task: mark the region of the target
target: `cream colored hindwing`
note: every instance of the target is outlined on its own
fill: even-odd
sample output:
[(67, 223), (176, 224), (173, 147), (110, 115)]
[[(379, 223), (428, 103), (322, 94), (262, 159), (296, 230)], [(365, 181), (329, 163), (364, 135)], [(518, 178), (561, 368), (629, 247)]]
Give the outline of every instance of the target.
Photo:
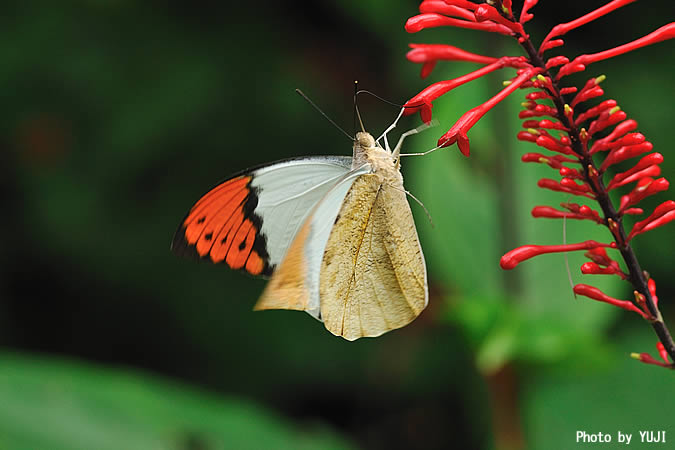
[(275, 272), (253, 310), (280, 309), (301, 310), (307, 310), (310, 300), (310, 293), (306, 285), (306, 279), (308, 271), (307, 263), (304, 251), (311, 224), (307, 221), (294, 239), (282, 263)]
[(321, 318), (330, 332), (352, 341), (361, 337), (375, 337), (393, 329), (405, 326), (417, 317), (426, 306), (428, 298), (425, 264), (410, 208), (403, 190), (386, 184), (378, 174), (365, 174), (355, 180), (345, 198), (325, 249), (320, 274)]

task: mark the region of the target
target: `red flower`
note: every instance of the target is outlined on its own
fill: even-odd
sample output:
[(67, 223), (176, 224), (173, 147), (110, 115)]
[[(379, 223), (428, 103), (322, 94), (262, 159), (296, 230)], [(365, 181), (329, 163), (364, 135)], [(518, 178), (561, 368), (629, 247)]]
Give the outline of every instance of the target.
[[(635, 223), (628, 234), (624, 228), (624, 216), (644, 214), (643, 209), (635, 206), (645, 198), (666, 190), (670, 183), (664, 178), (658, 178), (663, 155), (652, 152), (652, 144), (637, 129), (637, 122), (629, 118), (614, 99), (607, 99), (590, 106), (583, 105), (605, 94), (600, 86), (605, 76), (592, 77), (580, 88), (559, 86), (560, 80), (570, 74), (585, 70), (590, 64), (675, 37), (675, 23), (668, 24), (640, 39), (611, 49), (570, 59), (561, 55), (544, 58), (545, 51), (564, 45), (561, 36), (635, 0), (615, 0), (575, 20), (555, 26), (536, 50), (522, 26), (534, 16), (529, 12), (538, 0), (525, 0), (518, 21), (513, 15), (511, 1), (493, 0), (489, 5), (460, 0), (422, 1), (419, 15), (408, 20), (405, 30), (415, 33), (430, 27), (449, 26), (505, 34), (517, 39), (527, 56), (495, 58), (466, 52), (454, 46), (414, 44), (407, 58), (423, 65), (422, 75), (426, 77), (439, 60), (460, 60), (486, 64), (482, 68), (461, 77), (432, 84), (406, 103), (405, 115), (420, 111), (423, 122), (431, 121), (433, 102), (456, 87), (499, 69), (516, 68), (516, 74), (505, 88), (484, 103), (468, 110), (438, 141), (439, 148), (456, 143), (463, 155), (470, 155), (468, 132), (491, 108), (518, 89), (535, 89), (525, 95), (524, 109), (519, 114), (525, 130), (518, 133), (518, 140), (529, 142), (550, 153), (527, 153), (522, 158), (523, 162), (543, 163), (556, 170), (561, 179), (541, 178), (538, 187), (575, 195), (597, 204), (598, 212), (585, 204), (561, 203), (562, 210), (547, 206), (536, 206), (532, 211), (533, 217), (587, 220), (608, 228), (614, 238), (611, 245), (590, 241), (573, 244), (547, 246), (527, 245), (514, 249), (503, 256), (500, 263), (504, 269), (512, 269), (521, 262), (544, 253), (584, 250), (590, 261), (581, 266), (582, 274), (615, 275), (632, 284), (635, 299), (621, 300), (608, 296), (593, 286), (579, 284), (574, 287), (574, 293), (637, 313), (651, 324), (659, 338), (659, 352), (664, 362), (656, 361), (644, 352), (636, 356), (640, 361), (673, 368), (667, 357), (675, 359), (675, 345), (658, 309), (655, 283), (640, 267), (630, 242), (634, 237), (675, 220), (675, 201), (662, 202), (647, 218)], [(613, 165), (641, 156), (631, 168), (615, 174), (608, 173)], [(613, 204), (607, 192), (615, 189), (628, 189), (621, 197), (618, 205)], [(627, 271), (606, 253), (606, 248), (618, 249)], [(567, 104), (563, 96), (572, 94), (573, 98)]]

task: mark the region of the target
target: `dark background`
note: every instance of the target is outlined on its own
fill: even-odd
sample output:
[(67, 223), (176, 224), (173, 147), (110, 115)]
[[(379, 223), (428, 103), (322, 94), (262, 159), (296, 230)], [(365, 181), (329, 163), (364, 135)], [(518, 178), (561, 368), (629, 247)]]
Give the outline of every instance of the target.
[[(400, 104), (428, 84), (418, 77), (419, 67), (404, 60), (408, 42), (449, 43), (483, 55), (520, 54), (507, 37), (440, 28), (409, 36), (402, 27), (419, 2), (153, 2), (100, 0), (60, 1), (4, 1), (0, 21), (0, 189), (2, 210), (0, 256), (0, 449), (433, 448), (547, 448), (574, 448), (576, 430), (607, 433), (673, 430), (673, 373), (630, 360), (629, 352), (654, 352), (655, 335), (637, 316), (572, 295), (562, 255), (547, 255), (505, 274), (497, 265), (501, 253), (526, 243), (562, 243), (562, 223), (529, 217), (532, 206), (567, 201), (562, 195), (535, 190), (536, 179), (556, 175), (544, 167), (517, 163), (522, 152), (537, 150), (515, 140), (520, 94), (496, 108), (471, 131), (472, 159), (466, 159), (454, 148), (402, 161), (406, 187), (425, 203), (435, 222), (432, 228), (420, 207), (412, 205), (430, 271), (431, 305), (412, 325), (378, 338), (347, 342), (333, 336), (306, 314), (284, 311), (253, 313), (251, 309), (265, 282), (216, 266), (177, 259), (168, 249), (172, 234), (190, 205), (212, 184), (246, 167), (294, 155), (351, 154), (350, 142), (293, 92), (300, 87), (338, 123), (352, 131), (352, 82)], [(672, 43), (665, 42), (593, 66), (570, 80), (579, 83), (604, 72), (608, 77), (602, 88), (641, 124), (640, 129), (664, 156), (663, 177), (675, 173), (670, 147), (673, 93)], [(636, 39), (665, 24), (674, 11), (666, 0), (633, 4), (569, 34), (563, 52), (568, 56), (599, 51)], [(462, 87), (435, 103), (434, 113), (442, 125), (406, 141), (405, 151), (425, 151), (463, 112), (496, 94), (511, 70)], [(673, 230), (671, 225), (635, 239), (639, 262), (656, 279), (665, 321), (674, 327)], [(541, 2), (527, 28), (537, 44), (554, 24), (568, 21), (604, 3), (587, 2)], [(364, 95), (359, 104), (367, 128), (378, 135), (396, 116), (397, 109)], [(581, 277), (581, 255), (569, 255), (573, 280), (599, 286), (612, 295), (630, 299), (629, 286), (601, 276)], [(586, 223), (567, 223), (567, 242), (609, 238), (605, 230)], [(455, 77), (478, 68), (467, 62), (438, 65), (429, 82)], [(420, 125), (418, 116), (402, 120), (399, 132)], [(651, 207), (671, 197), (667, 193), (645, 203)]]

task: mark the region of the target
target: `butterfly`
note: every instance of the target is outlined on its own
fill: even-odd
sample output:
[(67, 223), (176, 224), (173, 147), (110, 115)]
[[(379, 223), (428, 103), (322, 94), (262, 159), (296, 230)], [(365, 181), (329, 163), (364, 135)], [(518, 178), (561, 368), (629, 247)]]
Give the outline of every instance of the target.
[(302, 157), (279, 161), (241, 172), (214, 187), (194, 204), (178, 227), (172, 242), (172, 250), (177, 254), (225, 264), (231, 268), (271, 278), (254, 310), (285, 309), (305, 311), (324, 323), (327, 330), (350, 341), (363, 337), (375, 337), (408, 324), (418, 316), (429, 302), (426, 266), (400, 171), (400, 149), (403, 138), (420, 130), (405, 132), (392, 152), (384, 132), (384, 147), (362, 128), (353, 141), (353, 156), (324, 156)]

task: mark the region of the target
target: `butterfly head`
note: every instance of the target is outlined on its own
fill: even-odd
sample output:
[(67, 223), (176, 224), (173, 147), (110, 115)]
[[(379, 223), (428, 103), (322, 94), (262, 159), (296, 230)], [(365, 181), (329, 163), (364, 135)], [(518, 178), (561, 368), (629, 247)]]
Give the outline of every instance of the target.
[(365, 150), (375, 148), (376, 144), (375, 140), (371, 134), (367, 132), (357, 132), (354, 145), (360, 147)]

